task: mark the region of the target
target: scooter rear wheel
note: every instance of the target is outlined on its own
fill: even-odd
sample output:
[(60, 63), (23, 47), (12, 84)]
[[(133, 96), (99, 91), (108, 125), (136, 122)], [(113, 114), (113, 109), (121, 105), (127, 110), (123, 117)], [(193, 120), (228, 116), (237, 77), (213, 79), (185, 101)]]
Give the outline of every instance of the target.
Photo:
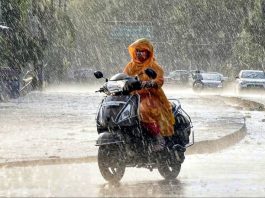
[(118, 145), (103, 145), (105, 146), (100, 146), (98, 152), (98, 166), (101, 173), (101, 174), (106, 181), (113, 182), (119, 182), (122, 178), (125, 172), (125, 163), (123, 162), (121, 154), (122, 154), (120, 149)]
[(179, 163), (170, 164), (166, 162), (165, 163), (159, 164), (158, 169), (159, 172), (162, 177), (167, 180), (171, 180), (176, 178), (179, 174), (181, 169), (181, 164)]

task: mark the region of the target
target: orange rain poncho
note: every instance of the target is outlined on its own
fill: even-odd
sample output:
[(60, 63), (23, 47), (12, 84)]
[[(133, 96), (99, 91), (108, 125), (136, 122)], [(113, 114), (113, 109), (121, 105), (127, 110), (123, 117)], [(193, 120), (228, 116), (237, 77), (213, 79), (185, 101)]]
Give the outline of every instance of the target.
[[(175, 120), (171, 108), (172, 108), (170, 103), (167, 99), (161, 87), (162, 87), (164, 81), (163, 77), (164, 73), (163, 69), (159, 66), (154, 57), (153, 46), (147, 39), (139, 39), (130, 45), (128, 49), (130, 55), (132, 59), (127, 65), (124, 70), (124, 74), (125, 73), (130, 76), (134, 76), (139, 75), (140, 81), (148, 81), (152, 80), (143, 72), (147, 68), (151, 68), (157, 73), (157, 77), (154, 80), (158, 87), (159, 88), (155, 88), (143, 89), (136, 91), (140, 96), (141, 100), (140, 105), (140, 111), (141, 121), (145, 123), (151, 124), (153, 123), (158, 125), (160, 129), (160, 134), (163, 136), (171, 136), (173, 133), (173, 127)], [(148, 50), (150, 54), (148, 59), (142, 63), (137, 60), (136, 54), (136, 50)]]

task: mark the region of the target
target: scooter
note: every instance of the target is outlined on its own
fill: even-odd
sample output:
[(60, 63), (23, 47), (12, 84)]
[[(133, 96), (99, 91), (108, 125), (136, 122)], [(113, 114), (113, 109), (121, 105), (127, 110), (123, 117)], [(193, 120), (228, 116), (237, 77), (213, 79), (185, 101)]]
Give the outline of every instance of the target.
[[(176, 99), (170, 99), (172, 106), (172, 111), (175, 117), (174, 134), (170, 137), (164, 137), (166, 143), (164, 148), (161, 152), (153, 151), (152, 147), (154, 144), (154, 138), (149, 135), (145, 128), (141, 126), (140, 118), (139, 114), (140, 100), (139, 94), (132, 94), (133, 91), (141, 89), (141, 83), (137, 77), (132, 77), (122, 73), (118, 73), (109, 79), (105, 78), (106, 82), (97, 92), (101, 92), (106, 94), (99, 106), (96, 118), (97, 129), (99, 136), (95, 146), (99, 146), (98, 153), (98, 167), (104, 179), (110, 182), (117, 182), (121, 180), (125, 172), (126, 167), (148, 168), (151, 171), (157, 168), (162, 177), (166, 179), (174, 179), (178, 176), (185, 158), (184, 153), (188, 147), (194, 144), (194, 133), (192, 129), (192, 123), (190, 117), (182, 108), (180, 102)], [(150, 78), (155, 79), (156, 75), (154, 70), (149, 68), (144, 71)], [(97, 70), (94, 75), (97, 79), (104, 78), (103, 73)]]

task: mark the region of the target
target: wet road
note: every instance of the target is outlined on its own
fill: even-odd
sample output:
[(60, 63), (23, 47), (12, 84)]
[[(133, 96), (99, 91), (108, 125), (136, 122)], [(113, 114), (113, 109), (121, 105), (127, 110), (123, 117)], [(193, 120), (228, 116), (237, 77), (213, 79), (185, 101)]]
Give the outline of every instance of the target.
[[(35, 166), (25, 167), (1, 168), (0, 173), (1, 182), (0, 185), (0, 196), (21, 196), (33, 197), (37, 196), (76, 197), (113, 197), (117, 196), (136, 197), (165, 197), (188, 196), (209, 197), (213, 196), (226, 197), (244, 197), (248, 196), (257, 197), (265, 197), (265, 175), (264, 171), (265, 161), (265, 116), (263, 111), (256, 111), (240, 110), (246, 117), (247, 133), (246, 137), (237, 144), (222, 151), (210, 154), (188, 155), (183, 165), (180, 174), (176, 180), (168, 182), (164, 181), (157, 171), (150, 172), (145, 169), (128, 168), (122, 181), (116, 185), (111, 185), (104, 181), (100, 174), (96, 163), (88, 163), (64, 165)], [(262, 97), (260, 101), (264, 101)]]
[[(98, 135), (96, 131), (95, 116), (98, 106), (104, 94), (95, 94), (94, 92), (98, 87), (93, 88), (68, 86), (66, 87), (60, 86), (58, 87), (50, 88), (44, 92), (33, 92), (25, 97), (5, 103), (0, 103), (0, 168), (3, 163), (22, 161), (44, 160), (68, 158), (80, 158), (88, 156), (95, 156), (98, 148), (94, 146)], [(169, 98), (178, 98), (181, 102), (183, 108), (188, 112), (192, 119), (195, 131), (195, 138), (197, 142), (203, 140), (217, 139), (238, 129), (242, 126), (243, 116), (237, 109), (225, 103), (222, 98), (214, 97), (204, 97), (192, 94), (192, 92), (179, 92), (167, 90), (166, 92)]]
[(175, 196), (198, 197), (261, 197), (265, 197), (265, 175), (264, 170), (265, 162), (264, 153), (265, 147), (264, 122), (261, 121), (264, 116), (264, 112), (244, 112), (248, 116), (247, 120), (248, 134), (242, 141), (228, 149), (212, 154), (190, 155), (187, 156), (177, 180), (167, 182), (163, 180), (156, 170), (150, 172), (145, 169), (128, 168), (122, 181), (117, 185), (111, 185), (103, 180), (98, 170), (96, 163), (88, 163), (68, 165), (58, 165), (27, 167), (0, 169), (0, 175), (4, 182), (0, 183), (0, 196), (31, 196), (94, 197), (113, 197), (117, 196), (134, 197), (177, 197)]

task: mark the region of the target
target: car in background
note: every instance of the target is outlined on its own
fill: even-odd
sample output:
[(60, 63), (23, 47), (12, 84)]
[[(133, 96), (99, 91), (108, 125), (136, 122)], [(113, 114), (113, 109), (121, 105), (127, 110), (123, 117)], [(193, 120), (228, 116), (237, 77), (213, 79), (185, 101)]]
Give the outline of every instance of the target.
[(170, 72), (169, 75), (165, 76), (164, 79), (166, 84), (168, 84), (184, 86), (188, 85), (190, 78), (190, 72), (187, 70), (177, 70)]
[(222, 89), (224, 86), (224, 78), (222, 74), (215, 72), (203, 72), (198, 74), (197, 73), (197, 78), (194, 78), (193, 86), (193, 90), (196, 91), (200, 91), (207, 88), (220, 89)]
[(226, 77), (222, 74), (218, 72), (207, 72), (211, 74), (216, 74), (220, 75), (220, 76), (222, 80), (223, 81), (227, 81), (228, 79), (228, 77)]
[(265, 72), (260, 70), (241, 70), (236, 78), (236, 86), (235, 84), (236, 92), (238, 93), (243, 90), (255, 90), (253, 89), (265, 90)]
[(207, 71), (201, 70), (189, 70), (189, 74), (191, 75), (192, 78), (196, 73), (200, 72), (198, 73), (205, 73)]

